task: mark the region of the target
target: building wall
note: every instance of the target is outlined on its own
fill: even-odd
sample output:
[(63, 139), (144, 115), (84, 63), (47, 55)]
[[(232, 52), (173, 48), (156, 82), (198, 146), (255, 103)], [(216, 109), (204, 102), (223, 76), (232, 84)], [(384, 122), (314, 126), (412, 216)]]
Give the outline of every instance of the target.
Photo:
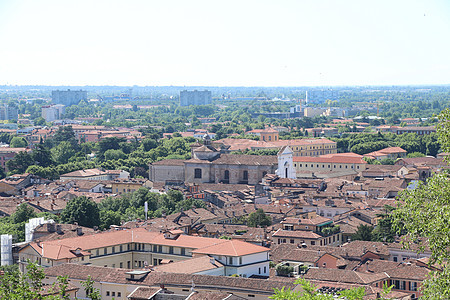
[(323, 162), (318, 163), (312, 162), (294, 162), (294, 166), (296, 169), (297, 176), (301, 175), (302, 172), (328, 171), (333, 171), (338, 172), (346, 170), (364, 170), (366, 164), (362, 163), (361, 164), (343, 163), (321, 163)]
[(185, 180), (185, 167), (182, 165), (173, 166), (155, 165), (150, 165), (150, 178), (149, 176), (150, 181), (155, 182), (165, 182), (166, 180), (183, 181)]
[(180, 106), (199, 105), (208, 105), (212, 103), (212, 101), (211, 92), (206, 90), (204, 91), (199, 91), (195, 90), (193, 91), (189, 91), (185, 90), (180, 92)]
[(299, 146), (297, 145), (293, 145), (289, 146), (294, 153), (294, 156), (316, 156), (328, 154), (336, 154), (337, 152), (337, 143), (322, 143), (318, 142), (320, 141), (319, 139), (317, 143), (316, 143), (308, 145), (303, 145)]
[(64, 91), (52, 91), (52, 102), (56, 104), (62, 104), (68, 106), (72, 105), (76, 105), (82, 100), (87, 100), (87, 92), (81, 90), (77, 91), (73, 91), (69, 89), (70, 90)]
[(121, 194), (131, 192), (133, 192), (137, 190), (142, 186), (141, 184), (131, 183), (121, 183), (113, 182), (112, 185), (112, 192), (117, 194)]

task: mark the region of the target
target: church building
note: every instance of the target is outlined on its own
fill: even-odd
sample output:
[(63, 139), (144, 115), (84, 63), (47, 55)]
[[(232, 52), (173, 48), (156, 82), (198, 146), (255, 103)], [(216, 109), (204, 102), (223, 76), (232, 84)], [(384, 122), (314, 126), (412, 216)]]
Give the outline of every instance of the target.
[(214, 183), (237, 184), (244, 184), (255, 185), (260, 182), (266, 174), (275, 174), (278, 164), (277, 156), (268, 156), (227, 154), (224, 148), (218, 149), (211, 144), (210, 136), (206, 134), (203, 138), (203, 145), (195, 143), (192, 147), (192, 158), (188, 160), (182, 160), (172, 159), (164, 160), (150, 164), (149, 171), (149, 177), (151, 182), (178, 183)]

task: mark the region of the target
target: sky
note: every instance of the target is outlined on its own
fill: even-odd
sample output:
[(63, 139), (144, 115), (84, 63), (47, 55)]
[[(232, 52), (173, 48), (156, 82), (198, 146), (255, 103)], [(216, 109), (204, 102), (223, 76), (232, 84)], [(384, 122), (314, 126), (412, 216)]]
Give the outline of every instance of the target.
[(0, 0), (0, 85), (57, 85), (224, 86), (317, 86), (450, 84), (450, 1), (446, 0), (291, 0), (119, 0)]

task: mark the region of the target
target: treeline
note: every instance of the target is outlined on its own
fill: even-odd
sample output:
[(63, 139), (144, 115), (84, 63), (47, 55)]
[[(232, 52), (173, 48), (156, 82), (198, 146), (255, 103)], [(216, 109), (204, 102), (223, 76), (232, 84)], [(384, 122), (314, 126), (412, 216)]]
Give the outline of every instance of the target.
[(438, 153), (441, 146), (438, 141), (438, 137), (436, 133), (434, 133), (427, 135), (418, 135), (414, 133), (402, 134), (398, 135), (393, 133), (382, 133), (380, 132), (376, 134), (365, 133), (355, 134), (343, 134), (342, 138), (333, 138), (332, 140), (337, 141), (337, 146), (340, 152), (353, 152), (361, 155), (380, 150), (387, 147), (400, 147), (410, 153), (418, 152), (427, 155), (436, 156)]
[[(11, 174), (28, 172), (49, 179), (58, 179), (59, 175), (77, 170), (99, 167), (107, 169), (122, 169), (130, 173), (134, 177), (148, 177), (148, 164), (155, 161), (170, 158), (190, 159), (190, 144), (195, 142), (195, 138), (154, 139), (152, 134), (145, 136), (142, 141), (135, 140), (128, 143), (125, 138), (112, 137), (103, 139), (96, 143), (86, 142), (79, 144), (71, 127), (65, 126), (58, 129), (53, 138), (46, 140), (39, 144), (30, 152), (19, 152), (14, 159), (8, 161), (7, 166)], [(95, 156), (88, 158), (91, 153)]]

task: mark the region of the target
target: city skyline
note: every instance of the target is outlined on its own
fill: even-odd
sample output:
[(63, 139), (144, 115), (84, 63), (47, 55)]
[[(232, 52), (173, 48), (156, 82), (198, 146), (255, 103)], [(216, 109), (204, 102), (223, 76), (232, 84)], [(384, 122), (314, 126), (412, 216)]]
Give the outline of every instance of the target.
[(191, 86), (341, 86), (364, 85), (430, 85), (449, 84), (450, 72), (450, 41), (446, 38), (450, 32), (450, 4), (445, 1), (377, 1), (240, 1), (94, 1), (71, 2), (47, 0), (37, 1), (0, 1), (0, 37), (5, 43), (0, 49), (0, 84), (74, 86), (92, 85)]

